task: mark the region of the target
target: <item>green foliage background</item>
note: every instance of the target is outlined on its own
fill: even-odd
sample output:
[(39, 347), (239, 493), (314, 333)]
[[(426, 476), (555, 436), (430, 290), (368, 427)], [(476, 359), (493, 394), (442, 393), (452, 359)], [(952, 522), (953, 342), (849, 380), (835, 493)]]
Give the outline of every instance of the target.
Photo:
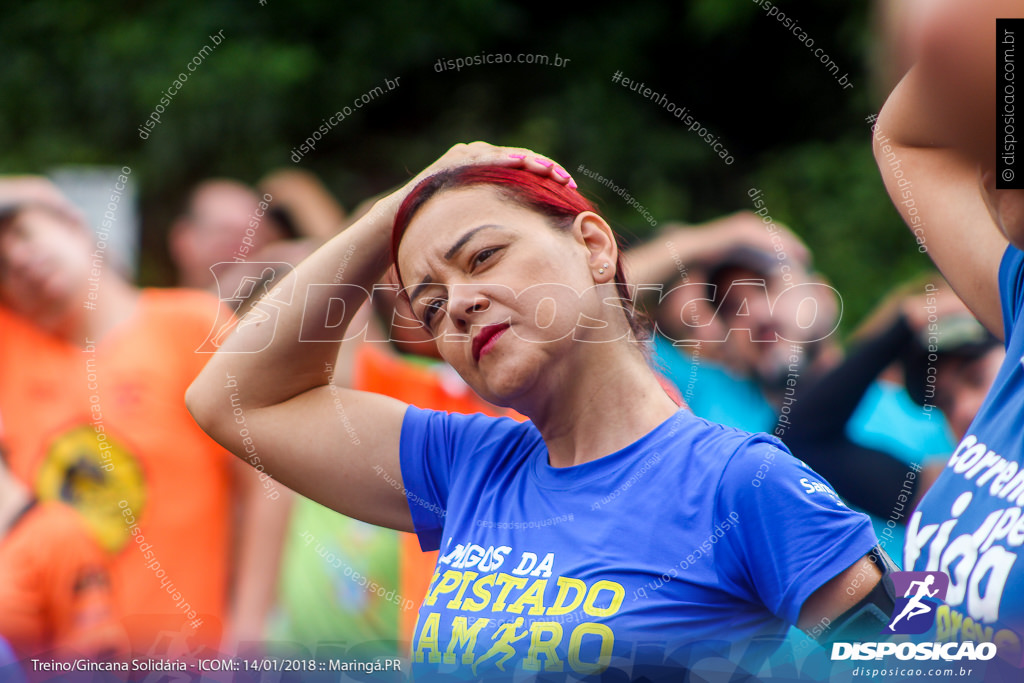
[[(75, 3), (63, 0), (7, 6), (0, 34), (4, 65), (0, 69), (0, 172), (40, 172), (66, 163), (129, 165), (141, 186), (144, 233), (141, 278), (146, 285), (173, 281), (165, 249), (166, 229), (189, 187), (203, 177), (227, 174), (251, 183), (270, 170), (292, 164), (288, 156), (324, 119), (388, 77), (402, 84), (335, 127), (300, 164), (318, 173), (348, 208), (416, 172), (454, 142), (478, 139), (530, 147), (560, 160), (570, 170), (582, 164), (628, 189), (660, 221), (700, 221), (750, 206), (746, 191), (761, 187), (773, 217), (795, 229), (812, 246), (817, 264), (843, 295), (847, 331), (891, 285), (928, 267), (885, 194), (870, 153), (868, 115), (878, 110), (883, 94), (873, 91), (867, 65), (873, 38), (867, 3), (777, 3), (842, 67), (855, 87), (845, 90), (794, 35), (751, 0), (591, 2), (584, 11), (562, 9), (554, 3), (516, 3), (509, 0), (460, 0), (436, 3), (308, 0), (304, 2), (208, 0), (202, 3)], [(688, 109), (727, 145), (736, 162), (727, 167), (704, 142), (656, 104), (610, 81), (618, 70)], [(146, 141), (136, 131), (186, 64), (221, 29), (225, 40), (188, 79)], [(639, 214), (605, 188), (582, 176), (581, 184), (629, 239), (640, 239), (652, 230)], [(571, 59), (566, 67), (513, 64), (438, 70), (438, 60), (486, 53), (541, 53)]]

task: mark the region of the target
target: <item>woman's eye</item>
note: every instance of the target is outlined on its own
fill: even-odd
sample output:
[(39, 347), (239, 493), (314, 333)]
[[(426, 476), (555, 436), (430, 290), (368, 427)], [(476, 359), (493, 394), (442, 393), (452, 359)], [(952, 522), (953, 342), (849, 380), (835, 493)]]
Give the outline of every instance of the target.
[(479, 252), (474, 256), (472, 265), (475, 266), (480, 264), (484, 262), (488, 259), (495, 253), (500, 249), (497, 248), (486, 248)]
[(432, 326), (436, 318), (436, 314), (443, 312), (443, 308), (445, 301), (442, 299), (432, 299), (427, 302), (423, 312), (423, 318), (424, 324), (428, 327)]

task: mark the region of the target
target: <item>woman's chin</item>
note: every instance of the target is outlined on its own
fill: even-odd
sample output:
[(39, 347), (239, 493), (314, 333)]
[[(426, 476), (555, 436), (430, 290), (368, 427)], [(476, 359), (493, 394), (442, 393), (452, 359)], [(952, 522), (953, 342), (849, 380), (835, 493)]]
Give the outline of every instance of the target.
[(487, 382), (486, 386), (476, 389), (477, 393), (488, 402), (501, 407), (513, 407), (521, 393), (515, 385), (502, 382)]
[(531, 375), (534, 373), (524, 373), (521, 367), (495, 367), (489, 372), (482, 373), (478, 387), (474, 387), (478, 394), (491, 403), (499, 406), (515, 408), (517, 404), (522, 405), (524, 397), (528, 397), (531, 389), (536, 384)]

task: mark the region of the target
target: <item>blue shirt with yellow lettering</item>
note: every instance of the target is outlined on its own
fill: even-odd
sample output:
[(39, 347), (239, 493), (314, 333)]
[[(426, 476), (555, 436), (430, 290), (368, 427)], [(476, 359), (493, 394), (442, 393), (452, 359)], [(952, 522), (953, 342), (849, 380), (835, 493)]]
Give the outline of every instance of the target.
[(737, 673), (757, 671), (782, 640), (809, 595), (868, 552), (877, 542), (866, 515), (849, 510), (822, 479), (789, 453), (778, 439), (711, 423), (683, 409), (636, 442), (619, 451), (574, 467), (550, 467), (544, 442), (532, 423), (408, 408), (401, 433), (401, 474), (422, 548), (441, 549), (436, 571), (420, 611), (412, 645), (416, 680), (480, 679), (529, 677), (678, 680), (680, 670), (720, 672), (723, 657)]

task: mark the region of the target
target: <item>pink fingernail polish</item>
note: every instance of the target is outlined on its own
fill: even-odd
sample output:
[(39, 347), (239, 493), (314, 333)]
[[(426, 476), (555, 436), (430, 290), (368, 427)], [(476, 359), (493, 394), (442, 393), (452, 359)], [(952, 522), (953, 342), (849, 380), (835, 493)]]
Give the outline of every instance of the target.
[(548, 168), (550, 168), (554, 165), (553, 162), (545, 160), (540, 158), (536, 158), (535, 161), (539, 164)]
[(570, 176), (567, 172), (562, 169), (558, 168), (555, 169), (556, 174), (557, 174), (563, 178), (567, 179), (571, 177)]
[(512, 153), (512, 154), (507, 155), (511, 158), (517, 159), (521, 159), (521, 160), (525, 159), (525, 155), (523, 154)]
[(577, 189), (578, 185), (574, 180), (570, 179), (568, 186), (572, 189)]

